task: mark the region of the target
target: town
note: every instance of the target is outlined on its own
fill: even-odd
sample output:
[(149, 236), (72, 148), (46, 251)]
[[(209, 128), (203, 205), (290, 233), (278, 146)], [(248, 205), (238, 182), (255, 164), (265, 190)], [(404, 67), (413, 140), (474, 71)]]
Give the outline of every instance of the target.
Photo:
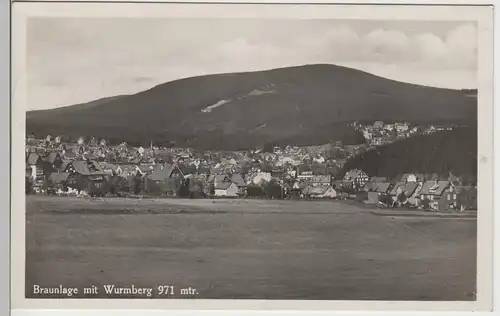
[(64, 196), (121, 197), (246, 198), (314, 200), (318, 199), (341, 200), (352, 200), (362, 204), (388, 208), (412, 208), (439, 211), (477, 210), (477, 188), (473, 185), (464, 185), (452, 174), (446, 177), (433, 175), (406, 173), (397, 178), (369, 175), (364, 170), (355, 169), (339, 174), (349, 159), (367, 150), (417, 135), (429, 134), (453, 129), (456, 125), (440, 126), (418, 126), (403, 122), (385, 123), (380, 120), (369, 124), (352, 123), (353, 127), (363, 135), (367, 142), (357, 145), (344, 145), (340, 143), (306, 147), (290, 146), (275, 146), (271, 152), (260, 149), (245, 151), (200, 151), (188, 148), (167, 148), (155, 146), (152, 141), (149, 147), (133, 147), (124, 142), (117, 145), (108, 145), (106, 140), (80, 137), (76, 142), (67, 142), (60, 136), (53, 137), (49, 135), (40, 140), (30, 135), (26, 141), (26, 194), (43, 194)]

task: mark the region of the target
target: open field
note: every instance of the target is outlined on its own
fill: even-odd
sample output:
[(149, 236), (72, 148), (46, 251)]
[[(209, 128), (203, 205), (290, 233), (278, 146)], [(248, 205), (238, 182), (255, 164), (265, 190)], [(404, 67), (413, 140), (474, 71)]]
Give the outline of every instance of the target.
[(368, 300), (473, 300), (476, 280), (476, 219), (379, 216), (357, 206), (336, 202), (310, 202), (243, 200), (127, 200), (123, 199), (91, 200), (72, 198), (28, 196), (26, 222), (26, 296), (32, 297), (32, 285), (78, 287), (110, 285), (151, 287), (161, 284), (176, 286), (174, 298), (179, 298), (179, 289), (190, 286), (196, 288), (197, 294), (183, 297), (210, 298), (226, 298)]

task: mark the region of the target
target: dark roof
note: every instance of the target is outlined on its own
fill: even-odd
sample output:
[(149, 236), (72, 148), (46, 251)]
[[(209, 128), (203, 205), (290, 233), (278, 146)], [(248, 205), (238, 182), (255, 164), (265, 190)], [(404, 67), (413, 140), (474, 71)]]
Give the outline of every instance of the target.
[(399, 182), (395, 184), (390, 193), (392, 195), (396, 195), (398, 188), (401, 188), (407, 197), (409, 197), (413, 195), (418, 186), (418, 183), (414, 182), (404, 183), (406, 182)]
[(67, 180), (70, 174), (71, 173), (66, 172), (63, 172), (59, 173), (51, 173), (49, 177), (49, 180), (56, 184), (61, 183)]
[(374, 192), (381, 193), (387, 193), (389, 191), (391, 184), (390, 182), (378, 182), (376, 183), (377, 185), (374, 191)]
[(233, 183), (231, 182), (217, 182), (215, 185), (214, 189), (223, 190), (225, 190), (229, 188)]
[(241, 174), (233, 174), (231, 178), (231, 181), (237, 185), (239, 187), (246, 187), (247, 185), (243, 178)]
[(137, 167), (141, 173), (146, 173), (152, 170), (151, 167), (151, 165), (141, 165), (137, 166)]
[(60, 158), (60, 154), (56, 152), (50, 152), (50, 153), (42, 158), (43, 160), (43, 161), (47, 162), (51, 164), (54, 164), (55, 160), (59, 158)]
[(421, 191), (420, 194), (427, 195), (431, 195), (440, 196), (443, 192), (444, 190), (450, 186), (450, 182), (448, 181), (434, 181), (430, 180), (432, 181), (427, 181), (424, 183)]
[(150, 179), (154, 181), (163, 181), (171, 177), (171, 176), (173, 172), (177, 166), (176, 164), (167, 164), (163, 165), (155, 165), (153, 170), (150, 176)]
[(345, 174), (344, 179), (347, 180), (354, 179), (361, 175), (365, 174), (362, 170), (356, 169), (354, 169), (349, 171)]
[(69, 163), (70, 165), (71, 161), (72, 160), (63, 160), (61, 166), (59, 168), (60, 172), (61, 171), (67, 170), (66, 169)]
[(331, 186), (327, 185), (320, 185), (316, 186), (309, 186), (305, 188), (304, 188), (302, 192), (305, 194), (319, 195), (323, 195), (327, 190), (331, 188)]
[(385, 177), (377, 177), (375, 176), (370, 178), (370, 182), (388, 182), (388, 179)]
[(34, 153), (30, 153), (27, 159), (27, 164), (29, 165), (33, 165), (37, 164), (40, 158), (40, 156), (38, 154)]
[(70, 163), (75, 171), (76, 172), (82, 175), (103, 175), (105, 174), (101, 169), (98, 163), (94, 161), (90, 161), (81, 160), (77, 161), (74, 161)]
[(198, 173), (208, 173), (210, 172), (210, 168), (207, 166), (199, 166), (198, 169)]

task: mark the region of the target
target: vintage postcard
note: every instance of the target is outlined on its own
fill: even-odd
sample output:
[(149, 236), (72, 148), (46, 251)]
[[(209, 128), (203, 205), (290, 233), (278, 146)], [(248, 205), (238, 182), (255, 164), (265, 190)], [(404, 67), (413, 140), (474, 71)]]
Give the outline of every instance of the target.
[(355, 5), (140, 3), (41, 3), (19, 2), (13, 4), (12, 55), (12, 308), (274, 309), (453, 310), (487, 310), (492, 308), (493, 6)]

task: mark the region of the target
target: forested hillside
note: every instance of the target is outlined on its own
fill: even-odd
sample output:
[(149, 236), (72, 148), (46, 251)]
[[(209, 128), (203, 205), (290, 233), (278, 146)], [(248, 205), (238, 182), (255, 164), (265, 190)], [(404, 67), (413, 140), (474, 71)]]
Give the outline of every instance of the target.
[(477, 182), (477, 126), (469, 126), (448, 131), (438, 132), (430, 135), (418, 136), (399, 141), (367, 151), (349, 160), (341, 171), (340, 176), (344, 175), (346, 171), (357, 168), (363, 170), (370, 176), (382, 176), (395, 178), (405, 173), (417, 173), (430, 175), (435, 174), (441, 177), (447, 177), (450, 172), (459, 177), (466, 182)]

